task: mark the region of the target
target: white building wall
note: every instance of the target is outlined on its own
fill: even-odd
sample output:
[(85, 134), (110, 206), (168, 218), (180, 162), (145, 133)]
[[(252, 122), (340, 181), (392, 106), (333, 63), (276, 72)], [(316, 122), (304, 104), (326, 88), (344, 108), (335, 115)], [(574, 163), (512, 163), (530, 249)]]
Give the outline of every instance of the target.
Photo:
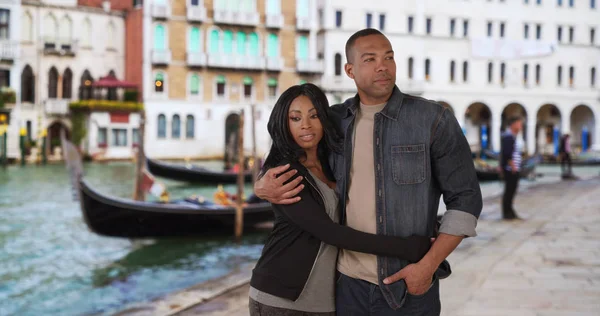
[(20, 0), (7, 0), (0, 2), (0, 8), (5, 9), (10, 11), (9, 33), (8, 39), (2, 41), (1, 45), (5, 46), (10, 50), (14, 57), (11, 61), (0, 64), (0, 69), (6, 69), (10, 71), (10, 87), (15, 91), (17, 98), (15, 107), (11, 112), (10, 125), (7, 131), (8, 135), (7, 154), (7, 158), (15, 158), (19, 153), (19, 136), (20, 128), (24, 127), (19, 119), (20, 113), (19, 99), (20, 91), (20, 74), (18, 70), (21, 64), (20, 59), (19, 43), (21, 23), (20, 19), (21, 13), (21, 9)]
[[(332, 101), (353, 96), (356, 90), (353, 81), (343, 73), (338, 78), (334, 74), (334, 57), (337, 52), (341, 53), (345, 62), (344, 48), (346, 41), (354, 32), (366, 27), (366, 13), (372, 13), (372, 28), (379, 28), (379, 14), (385, 14), (385, 28), (383, 32), (390, 40), (394, 49), (397, 68), (397, 85), (405, 92), (448, 103), (453, 109), (461, 126), (465, 124), (464, 114), (470, 104), (481, 102), (488, 106), (492, 113), (492, 145), (494, 150), (499, 150), (501, 115), (506, 106), (512, 103), (522, 104), (527, 113), (527, 148), (530, 153), (535, 151), (535, 126), (538, 109), (545, 104), (554, 104), (559, 108), (562, 118), (562, 129), (569, 129), (569, 120), (572, 108), (579, 104), (584, 104), (600, 113), (600, 86), (598, 65), (600, 60), (600, 9), (590, 9), (588, 1), (577, 1), (575, 8), (568, 8), (568, 1), (563, 1), (563, 7), (557, 7), (556, 1), (543, 1), (540, 7), (533, 0), (527, 5), (520, 1), (461, 1), (410, 0), (401, 2), (325, 0), (322, 4), (324, 13), (324, 47), (325, 71), (321, 83)], [(505, 23), (505, 40), (524, 40), (524, 23), (529, 24), (529, 40), (536, 41), (536, 24), (542, 24), (541, 41), (550, 42), (557, 40), (557, 25), (563, 26), (562, 43), (554, 53), (548, 56), (514, 60), (489, 59), (475, 59), (471, 53), (471, 39), (487, 38), (487, 21), (492, 21), (492, 38), (500, 39), (500, 21)], [(426, 82), (424, 74), (425, 61), (428, 57), (431, 62), (430, 80)], [(342, 27), (335, 27), (335, 10), (343, 10)], [(500, 66), (502, 62), (506, 63), (506, 75), (504, 87), (500, 82)], [(408, 78), (408, 57), (414, 57), (413, 79)], [(455, 82), (450, 82), (450, 60), (456, 61)], [(596, 66), (596, 88), (590, 86), (590, 69)], [(535, 68), (536, 64), (541, 64), (541, 78), (539, 86), (535, 82)], [(569, 87), (569, 66), (575, 66), (575, 76), (573, 86)], [(523, 64), (529, 64), (527, 87), (523, 83)], [(468, 80), (463, 82), (462, 64), (468, 60)], [(487, 64), (493, 62), (493, 80), (488, 84)], [(425, 34), (426, 17), (432, 19), (431, 35)], [(562, 86), (557, 85), (557, 66), (562, 65)], [(590, 43), (590, 27), (596, 27), (595, 46)], [(575, 26), (574, 43), (568, 44), (570, 26)], [(413, 33), (408, 33), (408, 16), (414, 16)], [(455, 18), (455, 36), (450, 36), (450, 18)], [(468, 20), (468, 38), (463, 38), (463, 20)], [(600, 143), (600, 134), (596, 127), (592, 142)], [(595, 122), (600, 121), (600, 117), (596, 113)], [(478, 136), (470, 138), (478, 141)]]

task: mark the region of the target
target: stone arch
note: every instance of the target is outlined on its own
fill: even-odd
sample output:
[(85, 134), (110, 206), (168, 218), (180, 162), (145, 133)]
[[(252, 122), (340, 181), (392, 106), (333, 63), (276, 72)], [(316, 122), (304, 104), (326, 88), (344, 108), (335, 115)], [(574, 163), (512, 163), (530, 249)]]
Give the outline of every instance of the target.
[(490, 108), (487, 104), (480, 102), (474, 102), (468, 106), (465, 112), (463, 130), (468, 141), (472, 152), (477, 153), (481, 152), (484, 149), (491, 149), (491, 141), (492, 131), (490, 127), (492, 120), (492, 113)]
[(574, 151), (582, 150), (581, 151), (589, 149), (593, 144), (597, 142), (594, 138), (596, 130), (596, 119), (593, 111), (591, 107), (585, 104), (580, 104), (573, 108), (570, 114), (571, 138), (571, 143)]
[(535, 142), (535, 151), (544, 155), (555, 155), (557, 154), (560, 137), (560, 131), (562, 124), (562, 115), (559, 108), (555, 104), (547, 103), (539, 108), (536, 115)]

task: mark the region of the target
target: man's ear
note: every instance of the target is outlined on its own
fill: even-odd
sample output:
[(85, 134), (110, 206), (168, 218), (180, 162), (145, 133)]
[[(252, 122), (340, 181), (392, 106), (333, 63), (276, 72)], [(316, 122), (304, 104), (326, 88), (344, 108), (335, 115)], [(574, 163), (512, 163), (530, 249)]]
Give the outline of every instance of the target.
[(355, 78), (353, 71), (353, 64), (347, 63), (344, 66), (345, 71), (348, 77), (352, 79), (356, 79)]

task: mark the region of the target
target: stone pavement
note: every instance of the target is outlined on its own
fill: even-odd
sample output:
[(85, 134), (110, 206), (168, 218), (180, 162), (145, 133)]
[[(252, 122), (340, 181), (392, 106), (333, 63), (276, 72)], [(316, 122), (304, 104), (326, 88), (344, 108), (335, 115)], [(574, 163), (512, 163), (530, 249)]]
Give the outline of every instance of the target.
[[(478, 236), (464, 240), (448, 259), (452, 265), (453, 273), (449, 278), (441, 281), (442, 316), (552, 316), (575, 315), (600, 315), (600, 177), (578, 181), (567, 181), (541, 184), (521, 189), (516, 199), (515, 208), (525, 221), (500, 221), (500, 197), (490, 192), (484, 192), (484, 208), (478, 224)], [(248, 316), (248, 283), (252, 265), (246, 265), (226, 277), (193, 287), (159, 300), (123, 311), (117, 315)]]

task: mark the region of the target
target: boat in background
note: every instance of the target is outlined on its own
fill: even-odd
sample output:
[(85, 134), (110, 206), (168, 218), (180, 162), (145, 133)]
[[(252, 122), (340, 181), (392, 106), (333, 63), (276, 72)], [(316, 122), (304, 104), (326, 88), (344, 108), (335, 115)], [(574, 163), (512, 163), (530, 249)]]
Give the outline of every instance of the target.
[[(233, 184), (237, 182), (238, 173), (233, 172), (223, 172), (213, 171), (202, 167), (191, 165), (179, 165), (167, 163), (160, 161), (146, 158), (147, 166), (148, 171), (156, 176), (173, 180), (193, 183), (210, 184)], [(252, 173), (248, 170), (244, 175), (245, 182), (252, 182)]]

